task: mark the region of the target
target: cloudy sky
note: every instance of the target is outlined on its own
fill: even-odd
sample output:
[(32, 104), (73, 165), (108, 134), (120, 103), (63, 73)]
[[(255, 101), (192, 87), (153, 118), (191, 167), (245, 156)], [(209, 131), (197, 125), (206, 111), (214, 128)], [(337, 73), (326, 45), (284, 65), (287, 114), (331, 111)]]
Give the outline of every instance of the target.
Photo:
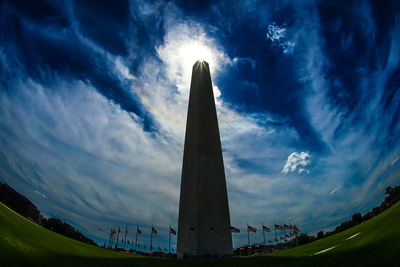
[[(400, 26), (399, 5), (394, 1), (362, 1), (352, 4), (345, 1), (187, 1), (135, 1), (129, 2), (83, 1), (2, 1), (0, 8), (0, 181), (6, 182), (32, 200), (44, 215), (58, 217), (72, 224), (101, 244), (107, 241), (110, 227), (127, 224), (132, 230), (137, 224), (145, 231), (139, 239), (148, 243), (151, 223), (160, 231), (154, 239), (155, 246), (168, 247), (168, 226), (177, 227), (179, 195), (187, 107), (192, 65), (198, 59), (206, 59), (210, 65), (220, 128), (232, 225), (241, 229), (241, 233), (233, 235), (234, 247), (247, 242), (246, 223), (259, 228), (262, 222), (271, 227), (276, 222), (294, 223), (304, 232), (312, 233), (321, 229), (330, 229), (357, 212), (365, 212), (383, 201), (385, 187), (400, 183), (400, 125)], [(258, 231), (252, 235), (252, 242), (261, 242), (262, 234)], [(133, 230), (127, 238), (134, 239)]]

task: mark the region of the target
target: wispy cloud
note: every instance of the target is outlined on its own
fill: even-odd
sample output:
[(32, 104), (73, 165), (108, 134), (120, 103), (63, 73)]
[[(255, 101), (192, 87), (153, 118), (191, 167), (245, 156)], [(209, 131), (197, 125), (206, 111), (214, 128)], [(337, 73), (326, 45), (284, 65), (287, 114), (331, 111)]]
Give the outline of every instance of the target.
[(47, 199), (47, 196), (39, 191), (37, 190), (33, 191), (40, 196), (45, 199)]
[(391, 165), (394, 166), (399, 162), (400, 158), (400, 157), (397, 157), (397, 158), (393, 160)]
[(340, 186), (336, 187), (329, 193), (329, 196), (333, 196), (332, 195), (340, 190), (341, 190), (342, 187)]

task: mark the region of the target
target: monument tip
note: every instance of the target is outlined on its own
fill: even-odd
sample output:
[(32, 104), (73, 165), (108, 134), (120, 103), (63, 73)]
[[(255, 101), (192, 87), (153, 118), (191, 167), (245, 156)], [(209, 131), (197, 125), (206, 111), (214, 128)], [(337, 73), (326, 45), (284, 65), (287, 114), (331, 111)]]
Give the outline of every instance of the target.
[(194, 68), (204, 65), (208, 68), (209, 66), (208, 62), (207, 62), (204, 60), (197, 60), (193, 66), (193, 68)]

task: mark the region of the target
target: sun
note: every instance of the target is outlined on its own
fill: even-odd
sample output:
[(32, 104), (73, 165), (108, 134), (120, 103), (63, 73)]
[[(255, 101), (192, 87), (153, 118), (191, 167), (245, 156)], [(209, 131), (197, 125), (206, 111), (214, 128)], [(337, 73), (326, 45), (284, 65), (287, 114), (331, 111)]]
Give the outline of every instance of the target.
[(213, 78), (225, 63), (229, 62), (229, 58), (225, 54), (214, 39), (210, 38), (203, 32), (195, 33), (187, 26), (185, 26), (168, 33), (165, 38), (164, 43), (156, 48), (159, 58), (163, 61), (168, 79), (177, 85), (178, 90), (187, 93), (190, 87), (192, 68), (197, 61), (206, 61), (208, 64), (211, 76)]
[(203, 44), (199, 42), (195, 41), (191, 41), (182, 45), (182, 49), (181, 53), (188, 63), (193, 64), (197, 61), (211, 61), (213, 60), (213, 56), (210, 48)]
[(205, 61), (209, 63), (209, 65), (214, 67), (215, 62), (215, 58), (212, 52), (212, 49), (203, 43), (197, 40), (192, 40), (182, 43), (178, 53), (180, 54), (179, 57), (181, 58), (182, 62), (186, 69), (191, 70), (191, 68), (195, 63), (197, 61)]

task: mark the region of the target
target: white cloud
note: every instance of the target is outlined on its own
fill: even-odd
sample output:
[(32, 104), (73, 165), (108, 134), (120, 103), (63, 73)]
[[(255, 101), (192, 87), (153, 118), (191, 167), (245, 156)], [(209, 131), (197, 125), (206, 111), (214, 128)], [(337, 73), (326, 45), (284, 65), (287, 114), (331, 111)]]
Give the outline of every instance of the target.
[(342, 188), (342, 186), (338, 186), (334, 188), (329, 194), (329, 196), (331, 196), (335, 193), (341, 190)]
[(286, 37), (286, 28), (280, 27), (275, 24), (276, 23), (271, 23), (273, 24), (268, 25), (267, 38), (271, 40), (272, 42), (277, 41), (278, 41), (282, 38)]
[(282, 174), (286, 174), (290, 172), (294, 172), (297, 170), (299, 174), (304, 173), (302, 172), (309, 173), (309, 171), (305, 167), (309, 165), (311, 162), (311, 156), (307, 153), (309, 152), (303, 152), (299, 153), (297, 152), (293, 152), (293, 153), (289, 155), (287, 160), (281, 172)]
[(293, 41), (287, 41), (280, 44), (281, 48), (282, 46), (283, 52), (283, 53), (288, 54), (292, 54), (294, 50), (295, 44), (295, 42)]
[(271, 40), (272, 43), (277, 42), (282, 49), (284, 54), (293, 54), (295, 45), (296, 45), (295, 41), (289, 40), (288, 41), (286, 37), (287, 35), (287, 30), (286, 28), (277, 26), (276, 23), (271, 23), (273, 24), (268, 25), (268, 28), (266, 36), (267, 36), (267, 39)]

